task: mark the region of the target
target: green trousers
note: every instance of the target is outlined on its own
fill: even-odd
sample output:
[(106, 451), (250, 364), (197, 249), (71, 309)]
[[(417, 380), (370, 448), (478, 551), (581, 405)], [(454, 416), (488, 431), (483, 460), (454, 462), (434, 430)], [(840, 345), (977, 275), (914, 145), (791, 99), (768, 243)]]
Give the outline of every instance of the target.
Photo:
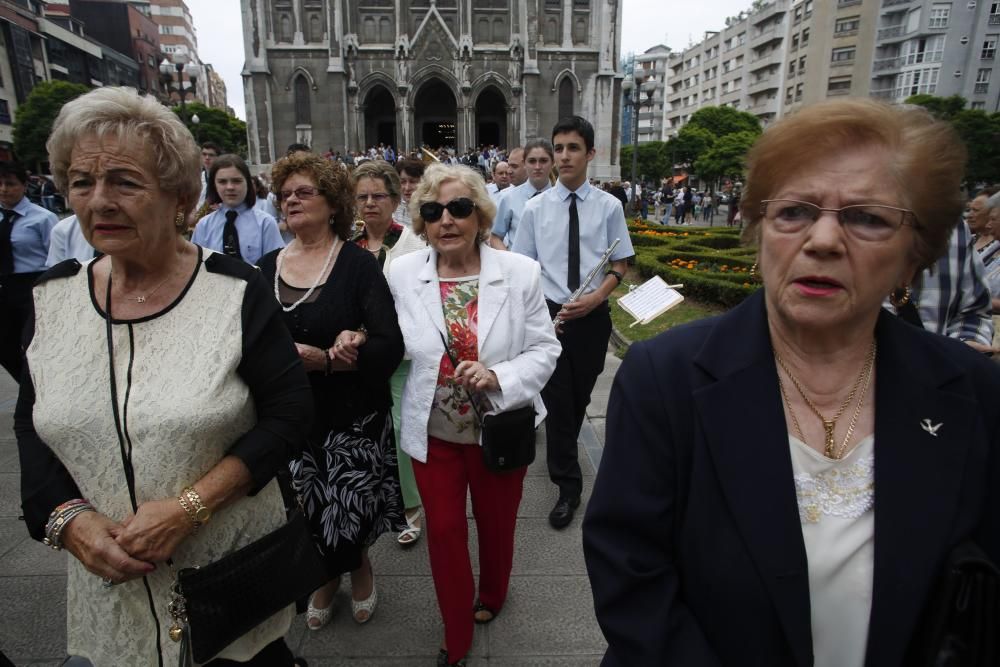
[(412, 361), (403, 360), (390, 379), (393, 405), (391, 411), (394, 427), (398, 465), (398, 469), (404, 504), (407, 509), (421, 506), (421, 502), (414, 476), (411, 459), (400, 447), (400, 433), (402, 392)]

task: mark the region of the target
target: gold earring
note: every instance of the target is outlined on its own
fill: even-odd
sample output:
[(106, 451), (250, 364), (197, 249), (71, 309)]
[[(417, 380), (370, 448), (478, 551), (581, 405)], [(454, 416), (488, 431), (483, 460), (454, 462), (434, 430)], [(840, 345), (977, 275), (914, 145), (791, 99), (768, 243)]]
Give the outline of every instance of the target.
[(890, 303), (897, 309), (898, 309), (906, 305), (910, 302), (912, 292), (909, 283), (902, 288), (902, 296), (899, 295), (900, 289), (893, 290), (889, 296)]
[(750, 270), (749, 275), (750, 281), (756, 283), (762, 283), (762, 280), (758, 272), (758, 263), (759, 262), (755, 261)]
[(177, 214), (175, 217), (175, 227), (183, 231), (186, 227), (186, 217), (182, 211), (178, 210)]

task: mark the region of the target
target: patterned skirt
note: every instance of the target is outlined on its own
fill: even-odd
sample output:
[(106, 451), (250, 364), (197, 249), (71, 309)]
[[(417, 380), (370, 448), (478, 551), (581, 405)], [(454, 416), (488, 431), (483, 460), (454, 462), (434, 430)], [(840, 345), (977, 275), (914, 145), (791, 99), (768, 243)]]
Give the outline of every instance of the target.
[(362, 549), (372, 544), (383, 532), (397, 532), (406, 528), (404, 509), (399, 480), (392, 419), (389, 411), (376, 411), (355, 419), (348, 429), (330, 431), (322, 443), (313, 442), (304, 450), (302, 458), (293, 461), (290, 466), (294, 487), (301, 496), (316, 543), (324, 557), (330, 577), (360, 568)]

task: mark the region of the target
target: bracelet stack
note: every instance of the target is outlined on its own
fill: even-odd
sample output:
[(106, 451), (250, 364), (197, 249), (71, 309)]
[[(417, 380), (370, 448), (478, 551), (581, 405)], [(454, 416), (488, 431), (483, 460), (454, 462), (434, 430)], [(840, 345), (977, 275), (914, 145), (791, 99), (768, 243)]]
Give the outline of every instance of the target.
[(72, 519), (85, 512), (96, 512), (95, 508), (85, 499), (72, 499), (61, 504), (52, 511), (45, 527), (45, 537), (42, 542), (54, 550), (58, 551), (62, 549), (61, 534)]
[(190, 520), (193, 526), (193, 532), (197, 532), (200, 527), (207, 522), (211, 516), (211, 511), (206, 507), (197, 491), (192, 487), (185, 487), (177, 498), (178, 501)]

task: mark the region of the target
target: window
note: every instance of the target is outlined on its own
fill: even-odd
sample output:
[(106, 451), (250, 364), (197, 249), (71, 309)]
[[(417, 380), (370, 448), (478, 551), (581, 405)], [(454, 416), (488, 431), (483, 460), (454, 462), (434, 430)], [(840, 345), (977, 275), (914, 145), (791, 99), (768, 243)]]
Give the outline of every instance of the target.
[(901, 51), (901, 59), (902, 64), (907, 65), (936, 62), (942, 62), (945, 40), (945, 35), (937, 35), (932, 37), (915, 39), (903, 43)]
[(987, 92), (991, 76), (992, 68), (980, 68), (977, 72), (975, 83), (974, 92), (977, 94), (984, 94)]
[(835, 36), (841, 36), (846, 33), (855, 33), (859, 28), (860, 20), (860, 16), (852, 16), (839, 19), (835, 22), (834, 32)]
[(804, 7), (804, 18), (808, 18), (812, 15), (813, 9), (813, 0), (806, 0)]
[(894, 94), (894, 99), (904, 99), (915, 94), (933, 94), (936, 90), (936, 85), (938, 81), (940, 71), (938, 67), (931, 67), (905, 72), (897, 76)]
[(9, 108), (9, 104), (7, 100), (0, 100), (0, 124), (9, 125), (12, 123), (11, 115)]
[(930, 12), (928, 28), (945, 28), (949, 25), (950, 11), (950, 4), (939, 3), (932, 5)]
[(996, 25), (1000, 24), (1000, 2), (995, 2), (991, 4), (989, 19), (989, 25)]
[(970, 109), (974, 110), (985, 110), (985, 101), (975, 101), (971, 103)]
[(806, 68), (807, 56), (800, 56), (798, 63), (798, 70), (800, 74), (804, 72)]
[(574, 102), (575, 92), (572, 79), (568, 76), (564, 76), (560, 83), (558, 91), (558, 109), (560, 118), (566, 118), (574, 115)]
[(804, 84), (802, 83), (798, 83), (795, 88), (795, 101), (799, 101), (802, 99)]
[(796, 71), (795, 61), (791, 61), (790, 63), (789, 61), (788, 72), (788, 76), (791, 77), (795, 75)]
[(794, 87), (788, 87), (786, 90), (785, 104), (791, 104), (793, 101), (794, 91)]
[(836, 48), (832, 50), (831, 57), (831, 63), (836, 64), (853, 63), (854, 59), (855, 59), (856, 47), (852, 46), (850, 47)]
[(802, 20), (803, 10), (801, 5), (795, 8), (794, 13), (794, 23), (798, 23)]
[(804, 47), (808, 43), (809, 39), (810, 29), (805, 27), (802, 32), (801, 43)]
[(998, 34), (994, 34), (990, 35), (986, 35), (982, 48), (980, 58), (983, 60), (991, 60), (995, 59)]
[(838, 95), (849, 94), (851, 88), (852, 80), (848, 75), (843, 77), (833, 77), (829, 79), (827, 91), (828, 95)]

